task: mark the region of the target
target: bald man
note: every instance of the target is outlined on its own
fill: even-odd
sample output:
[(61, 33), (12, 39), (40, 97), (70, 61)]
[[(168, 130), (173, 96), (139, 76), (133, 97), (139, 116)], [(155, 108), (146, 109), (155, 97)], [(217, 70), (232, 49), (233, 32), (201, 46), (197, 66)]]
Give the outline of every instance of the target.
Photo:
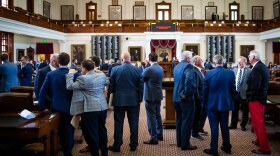
[(143, 80), (140, 69), (136, 67), (131, 64), (131, 57), (128, 52), (124, 52), (121, 56), (122, 61), (122, 65), (114, 67), (111, 72), (110, 79), (110, 85), (109, 89), (110, 93), (113, 93), (114, 119), (114, 142), (112, 146), (109, 146), (109, 150), (116, 152), (120, 152), (120, 148), (123, 143), (123, 127), (125, 114), (126, 112), (130, 128), (130, 151), (135, 151), (138, 145), (138, 128), (139, 118), (140, 104), (143, 98)]

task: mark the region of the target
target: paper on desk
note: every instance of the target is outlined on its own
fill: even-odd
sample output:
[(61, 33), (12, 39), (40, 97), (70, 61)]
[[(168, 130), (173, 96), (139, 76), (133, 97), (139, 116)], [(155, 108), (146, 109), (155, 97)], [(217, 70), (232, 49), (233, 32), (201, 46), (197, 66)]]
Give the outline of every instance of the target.
[(23, 111), (19, 113), (20, 116), (27, 119), (31, 119), (36, 117), (36, 115), (35, 114), (31, 112), (26, 109), (23, 110)]
[(79, 125), (79, 123), (81, 115), (74, 115), (71, 120), (71, 125), (76, 129), (78, 129)]

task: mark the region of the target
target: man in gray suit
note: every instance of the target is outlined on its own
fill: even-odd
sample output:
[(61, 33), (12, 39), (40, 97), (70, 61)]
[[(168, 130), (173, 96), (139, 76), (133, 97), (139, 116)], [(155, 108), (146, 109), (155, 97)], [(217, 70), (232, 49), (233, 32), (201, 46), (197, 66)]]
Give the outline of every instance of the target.
[(158, 140), (162, 141), (163, 139), (162, 120), (160, 112), (161, 102), (163, 98), (162, 91), (162, 81), (164, 74), (162, 67), (157, 63), (158, 59), (158, 55), (157, 54), (153, 52), (149, 54), (149, 61), (151, 65), (151, 66), (147, 68), (143, 71), (144, 89), (144, 96), (146, 111), (147, 116), (148, 130), (151, 137), (149, 141), (144, 141), (144, 144), (158, 144)]
[(248, 123), (248, 119), (249, 111), (248, 102), (246, 98), (246, 91), (248, 87), (247, 82), (248, 77), (251, 72), (251, 69), (247, 67), (246, 68), (247, 60), (245, 57), (241, 56), (240, 56), (238, 60), (238, 68), (234, 68), (233, 70), (235, 74), (236, 78), (235, 85), (236, 83), (236, 96), (234, 100), (235, 106), (233, 111), (232, 112), (231, 125), (230, 123), (229, 129), (236, 129), (237, 127), (239, 110), (239, 106), (241, 103), (241, 108), (243, 113), (242, 118), (242, 120), (240, 124), (241, 128), (242, 131), (246, 131), (246, 124)]
[(94, 69), (94, 63), (90, 60), (86, 60), (81, 63), (82, 65), (82, 75), (77, 78), (74, 83), (74, 75), (77, 71), (74, 69), (70, 69), (68, 74), (66, 76), (66, 86), (68, 90), (73, 90), (73, 93), (70, 110), (71, 115), (76, 115), (81, 114), (81, 125), (83, 133), (85, 137), (84, 137), (89, 146), (89, 150), (92, 156), (99, 156), (99, 149), (101, 150), (102, 156), (108, 156), (107, 141), (107, 130), (105, 126), (106, 122), (106, 118), (107, 112), (108, 107), (105, 95), (104, 94), (104, 88), (109, 85), (109, 81), (106, 77), (106, 75), (102, 72), (97, 73), (93, 71)]
[(139, 118), (140, 104), (143, 98), (143, 79), (139, 68), (134, 66), (130, 64), (131, 58), (129, 52), (124, 52), (121, 56), (123, 64), (113, 68), (110, 77), (110, 88), (109, 86), (110, 93), (113, 93), (113, 97), (114, 115), (114, 141), (113, 145), (109, 147), (109, 150), (116, 152), (120, 152), (120, 147), (123, 143), (123, 126), (125, 114), (127, 111), (127, 116), (130, 128), (130, 150), (135, 151), (138, 145), (138, 130)]

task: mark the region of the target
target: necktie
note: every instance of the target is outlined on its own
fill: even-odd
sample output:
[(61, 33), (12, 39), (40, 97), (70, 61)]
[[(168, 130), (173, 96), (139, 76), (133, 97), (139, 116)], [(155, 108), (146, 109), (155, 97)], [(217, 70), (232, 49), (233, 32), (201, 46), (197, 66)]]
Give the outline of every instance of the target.
[(241, 81), (242, 71), (241, 68), (238, 76), (236, 89), (238, 93), (239, 91), (240, 93), (240, 87)]
[(204, 69), (201, 69), (200, 71), (204, 79)]

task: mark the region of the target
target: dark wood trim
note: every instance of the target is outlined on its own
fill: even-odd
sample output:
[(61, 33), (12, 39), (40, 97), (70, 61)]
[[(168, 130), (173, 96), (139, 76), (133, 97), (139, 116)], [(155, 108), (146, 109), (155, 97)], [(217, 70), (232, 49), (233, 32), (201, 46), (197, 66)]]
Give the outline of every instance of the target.
[[(91, 0), (89, 3), (86, 3), (86, 20), (95, 21), (97, 20), (97, 3), (93, 3)], [(94, 20), (90, 19), (89, 18), (89, 13), (90, 9), (87, 8), (90, 6), (91, 6), (94, 5), (95, 6), (94, 13)], [(92, 8), (91, 10), (93, 10)]]
[(261, 7), (262, 9), (262, 19), (261, 20), (265, 19), (264, 18), (264, 6), (252, 6), (252, 20), (256, 20), (257, 19), (253, 19), (253, 11), (254, 7)]
[(34, 0), (27, 0), (27, 11), (30, 13), (34, 13)]
[(237, 20), (240, 20), (240, 3), (236, 3), (235, 0), (233, 3), (229, 3), (229, 20), (231, 20), (231, 13), (232, 9), (231, 11), (231, 5), (237, 5), (238, 9), (237, 7)]
[[(156, 13), (156, 18), (154, 19), (159, 20), (158, 17), (158, 11), (164, 11), (169, 10), (169, 20), (167, 21), (171, 21), (172, 19), (171, 14), (172, 16), (171, 11), (172, 13), (172, 7), (171, 3), (167, 3), (164, 1), (160, 2), (162, 3), (156, 3), (155, 7)], [(158, 9), (159, 4), (160, 5), (169, 5), (169, 9)], [(164, 20), (164, 15), (163, 17), (163, 22)]]
[(144, 7), (145, 9), (145, 19), (142, 20), (146, 20), (146, 6), (145, 5), (143, 6), (138, 6), (134, 5), (133, 8), (133, 20), (137, 20), (138, 19), (134, 19), (135, 14), (134, 9), (136, 7)]

